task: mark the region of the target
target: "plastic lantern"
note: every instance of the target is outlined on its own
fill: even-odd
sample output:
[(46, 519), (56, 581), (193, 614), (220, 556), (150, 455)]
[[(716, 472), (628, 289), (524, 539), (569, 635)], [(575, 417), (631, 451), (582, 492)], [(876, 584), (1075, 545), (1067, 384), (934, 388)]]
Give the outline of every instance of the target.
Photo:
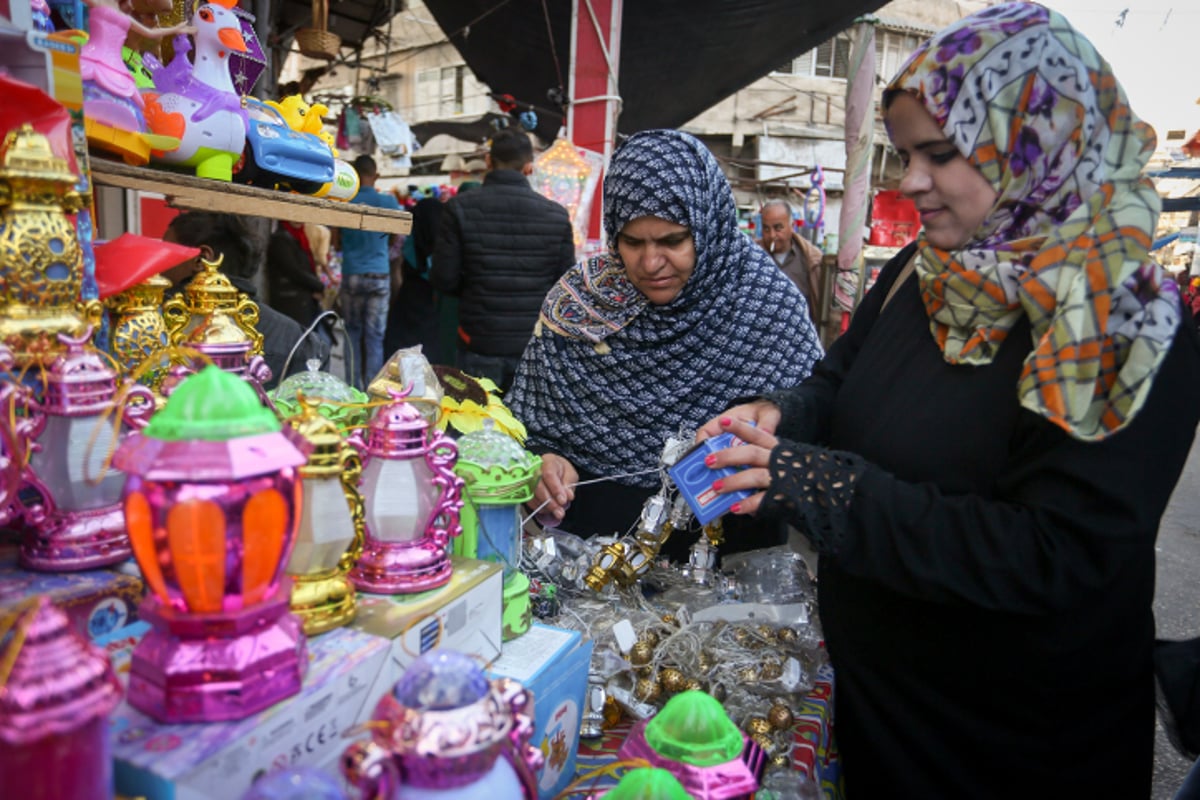
[(306, 363), (306, 370), (285, 377), (269, 395), (278, 413), (285, 417), (291, 417), (301, 412), (300, 395), (304, 397), (306, 402), (315, 402), (317, 411), (323, 416), (335, 422), (343, 429), (364, 426), (368, 420), (368, 404), (370, 399), (366, 394), (331, 373), (320, 371), (320, 362), (316, 359), (309, 359)]
[(307, 442), (307, 463), (298, 470), (303, 486), (296, 543), (286, 570), (294, 579), (291, 597), (291, 609), (302, 621), (306, 635), (315, 635), (345, 624), (357, 613), (355, 589), (347, 574), (361, 550), (363, 539), (363, 500), (356, 490), (362, 467), (359, 455), (342, 437), (336, 424), (317, 413), (316, 403), (300, 396), (301, 412), (286, 421)]
[(0, 647), (0, 783), (6, 796), (23, 800), (99, 800), (113, 797), (113, 769), (107, 716), (120, 701), (121, 687), (105, 653), (86, 642), (63, 613), (42, 596), (18, 616), (4, 647)]
[(474, 558), (501, 563), (504, 567), (504, 585), (503, 638), (510, 640), (528, 631), (532, 621), (529, 579), (519, 571), (521, 552), (521, 505), (531, 499), (540, 474), (541, 459), (525, 450), (513, 438), (493, 428), (490, 420), (484, 420), (484, 429), (464, 434), (458, 440), (458, 461), (454, 471), (464, 480), (464, 503), (461, 516), (463, 534), (454, 544), (454, 552)]
[(616, 787), (601, 796), (606, 800), (643, 800), (647, 798), (658, 800), (692, 800), (692, 796), (685, 790), (676, 777), (666, 770), (659, 768), (637, 768), (625, 773)]
[(299, 484), (296, 468), (306, 459), (281, 431), (281, 425), (245, 382), (211, 365), (180, 382), (144, 431), (129, 436), (117, 452), (117, 465), (127, 473), (123, 507), (133, 551), (150, 591), (139, 614), (153, 626), (132, 652), (129, 686), (129, 704), (165, 722), (218, 721), (245, 717), (299, 691), (307, 663), (301, 623), (288, 613), (291, 581), (283, 574), (295, 540)]
[(48, 365), (58, 353), (58, 333), (78, 336), (88, 330), (89, 323), (98, 323), (102, 310), (99, 302), (91, 301), (82, 315), (79, 308), (83, 275), (82, 253), (74, 226), (66, 214), (81, 210), (89, 200), (75, 189), (79, 179), (70, 171), (66, 160), (53, 155), (49, 139), (26, 124), (8, 133), (0, 147), (0, 342), (11, 350), (18, 366)]
[(765, 765), (765, 756), (758, 744), (744, 735), (729, 718), (720, 702), (701, 691), (686, 691), (672, 697), (657, 715), (634, 726), (618, 752), (618, 760), (645, 759), (654, 767), (663, 768), (675, 775), (688, 793), (699, 800), (750, 799), (758, 787), (758, 780)]
[(22, 566), (43, 571), (71, 571), (92, 569), (127, 560), (131, 553), (120, 502), (124, 474), (104, 466), (115, 446), (114, 413), (135, 427), (143, 427), (154, 408), (153, 394), (145, 387), (135, 384), (126, 390), (122, 403), (137, 399), (142, 402), (116, 407), (116, 373), (95, 349), (86, 345), (89, 331), (79, 338), (59, 337), (66, 348), (45, 371), (45, 391), (41, 402), (26, 398), (25, 413), (31, 423), (25, 447), (33, 450), (25, 481), (39, 493), (41, 501), (26, 504), (27, 532), (19, 553)]
[(351, 578), (360, 590), (375, 593), (416, 593), (441, 586), (448, 582), (453, 571), (447, 550), (450, 538), (461, 534), (460, 518), (462, 481), (453, 471), (458, 451), (453, 441), (437, 431), (429, 433), (427, 423), (418, 410), (404, 399), (404, 394), (391, 389), (392, 401), (379, 408), (369, 423), (364, 448), (366, 452), (360, 488), (366, 509), (365, 544)]
[[(517, 800), (538, 798), (536, 774), (542, 763), (542, 752), (529, 744), (533, 731), (533, 697), (518, 683), (508, 678), (489, 679), (471, 658), (453, 651), (441, 650), (424, 654), (413, 661), (391, 692), (380, 700), (373, 715), (371, 743), (354, 743), (343, 756), (343, 774), (368, 797), (392, 800), (415, 798), (422, 800)], [(399, 779), (399, 786), (389, 786), (388, 777)]]
[(163, 305), (163, 315), (167, 328), (168, 339), (172, 345), (185, 345), (206, 355), (218, 366), (234, 374), (245, 376), (259, 385), (269, 380), (270, 372), (262, 358), (263, 337), (256, 327), (259, 320), (259, 307), (246, 295), (238, 291), (218, 269), (224, 258), (223, 253), (214, 261), (201, 260), (204, 270), (193, 277), (181, 294), (170, 299)]

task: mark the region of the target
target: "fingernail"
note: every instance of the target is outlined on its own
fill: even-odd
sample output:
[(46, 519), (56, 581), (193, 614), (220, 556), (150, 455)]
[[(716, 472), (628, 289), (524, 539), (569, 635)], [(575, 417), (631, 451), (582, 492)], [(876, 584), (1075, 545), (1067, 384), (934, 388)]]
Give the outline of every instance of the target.
[(556, 497), (556, 502), (561, 505), (565, 505), (567, 502), (567, 497), (565, 494), (561, 494)]
[(722, 426), (730, 426), (732, 423), (732, 419), (728, 417), (722, 417), (719, 421)]
[(715, 464), (716, 460), (715, 454), (710, 454), (705, 457), (704, 462), (707, 466), (711, 467)]
[(722, 479), (717, 479), (712, 484), (712, 489), (715, 491), (720, 491), (724, 485)]
[(739, 503), (734, 503), (730, 508), (731, 512), (736, 514), (741, 512), (741, 505), (739, 501)]

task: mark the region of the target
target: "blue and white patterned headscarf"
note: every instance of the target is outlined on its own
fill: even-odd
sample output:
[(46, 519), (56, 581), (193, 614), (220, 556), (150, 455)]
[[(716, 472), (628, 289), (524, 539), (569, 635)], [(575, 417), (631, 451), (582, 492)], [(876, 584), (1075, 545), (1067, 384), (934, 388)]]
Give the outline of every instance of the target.
[[(530, 448), (558, 452), (581, 469), (603, 475), (627, 474), (656, 467), (665, 439), (682, 428), (695, 428), (726, 408), (731, 398), (768, 392), (800, 383), (823, 353), (802, 295), (763, 249), (738, 230), (733, 193), (715, 158), (703, 144), (685, 132), (656, 129), (632, 136), (615, 151), (604, 185), (604, 225), (611, 252), (574, 266), (547, 295), (534, 337), (529, 344), (506, 403), (528, 428)], [(615, 246), (617, 233), (630, 221), (649, 214), (690, 228), (698, 262), (680, 294), (666, 305), (650, 304), (628, 279)], [(659, 478), (649, 475), (622, 480), (630, 485), (655, 486)]]

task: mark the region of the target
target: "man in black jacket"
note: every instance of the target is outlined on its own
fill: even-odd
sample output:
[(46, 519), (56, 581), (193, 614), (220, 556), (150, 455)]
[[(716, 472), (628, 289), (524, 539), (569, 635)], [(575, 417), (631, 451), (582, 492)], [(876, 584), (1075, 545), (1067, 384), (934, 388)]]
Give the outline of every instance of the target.
[(521, 131), (506, 128), (493, 137), (487, 161), (489, 170), (480, 189), (450, 200), (444, 208), (432, 265), (431, 282), (440, 291), (459, 297), (459, 367), (470, 376), (490, 378), (505, 392), (511, 384), (520, 358), (531, 336), (546, 292), (575, 261), (573, 232), (566, 208), (534, 191), (526, 178), (532, 172), (533, 150), (529, 137)]

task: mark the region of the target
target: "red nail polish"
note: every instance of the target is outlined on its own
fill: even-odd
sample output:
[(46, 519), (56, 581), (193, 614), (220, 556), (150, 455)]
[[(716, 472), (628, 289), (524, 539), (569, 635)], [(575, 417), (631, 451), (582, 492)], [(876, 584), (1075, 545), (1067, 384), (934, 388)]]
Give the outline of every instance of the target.
[(727, 427), (732, 424), (732, 419), (728, 417), (722, 417), (719, 421), (721, 425)]
[(724, 485), (722, 479), (717, 479), (712, 484), (712, 489), (715, 491), (720, 491)]
[(716, 458), (715, 454), (710, 454), (705, 457), (704, 462), (706, 466), (711, 467), (715, 464)]
[(741, 512), (741, 503), (734, 503), (730, 508), (731, 512), (736, 514)]

